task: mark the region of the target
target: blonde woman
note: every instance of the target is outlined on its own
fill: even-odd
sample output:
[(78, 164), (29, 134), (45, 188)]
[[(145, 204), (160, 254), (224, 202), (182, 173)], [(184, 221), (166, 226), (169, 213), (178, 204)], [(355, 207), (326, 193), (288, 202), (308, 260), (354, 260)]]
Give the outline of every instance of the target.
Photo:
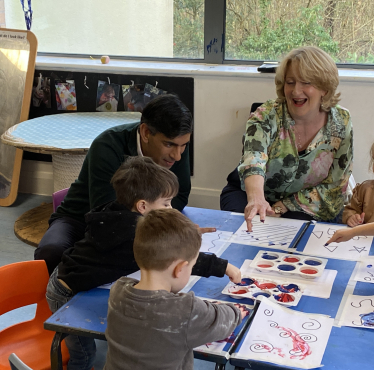
[(337, 222), (340, 222), (344, 204), (344, 198), (351, 170), (353, 152), (352, 147), (352, 125), (349, 111), (337, 105), (340, 94), (335, 93), (339, 82), (337, 66), (329, 55), (317, 47), (302, 47), (293, 50), (286, 56), (277, 69), (275, 80), (278, 99), (268, 101), (251, 114), (247, 123), (244, 146), (244, 154), (239, 163), (238, 170), (241, 186), (241, 190), (233, 183), (228, 183), (221, 195), (221, 209), (244, 213), (249, 232), (252, 230), (252, 219), (258, 213), (262, 221), (268, 216)]

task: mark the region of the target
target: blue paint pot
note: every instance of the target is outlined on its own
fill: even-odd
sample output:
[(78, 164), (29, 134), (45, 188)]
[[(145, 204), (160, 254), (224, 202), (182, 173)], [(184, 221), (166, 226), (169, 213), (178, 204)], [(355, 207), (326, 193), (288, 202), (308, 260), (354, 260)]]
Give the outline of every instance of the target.
[(244, 286), (248, 286), (253, 284), (254, 282), (254, 280), (249, 278), (243, 278), (241, 281), (241, 283), (235, 285)]
[(267, 298), (270, 297), (270, 294), (265, 292), (256, 292), (258, 293), (254, 293), (253, 296), (255, 298), (259, 296), (263, 296)]
[(264, 253), (261, 257), (261, 258), (269, 260), (274, 260), (278, 258), (279, 256), (274, 254), (270, 254)]
[(278, 268), (279, 270), (284, 271), (291, 271), (295, 270), (296, 267), (292, 265), (291, 265), (281, 264), (283, 265), (279, 265)]
[(323, 264), (320, 261), (316, 260), (306, 260), (303, 262), (307, 265), (313, 266), (317, 266)]

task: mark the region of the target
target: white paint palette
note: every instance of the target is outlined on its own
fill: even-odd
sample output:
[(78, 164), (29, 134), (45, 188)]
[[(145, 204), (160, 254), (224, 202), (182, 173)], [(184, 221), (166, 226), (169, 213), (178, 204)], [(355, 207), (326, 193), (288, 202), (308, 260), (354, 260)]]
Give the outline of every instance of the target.
[(322, 275), (328, 260), (323, 258), (297, 255), (286, 253), (272, 252), (260, 250), (250, 265), (250, 267), (256, 269), (257, 271), (264, 272), (274, 271), (280, 274), (290, 276), (301, 277), (305, 279), (313, 279)]
[(244, 275), (240, 284), (236, 284), (231, 282), (225, 287), (222, 293), (230, 296), (233, 298), (238, 299), (249, 298), (253, 300), (260, 300), (262, 296), (267, 298), (282, 305), (289, 306), (296, 306), (301, 298), (304, 288), (297, 284), (290, 283), (286, 281), (277, 281), (269, 279), (264, 279), (254, 278)]

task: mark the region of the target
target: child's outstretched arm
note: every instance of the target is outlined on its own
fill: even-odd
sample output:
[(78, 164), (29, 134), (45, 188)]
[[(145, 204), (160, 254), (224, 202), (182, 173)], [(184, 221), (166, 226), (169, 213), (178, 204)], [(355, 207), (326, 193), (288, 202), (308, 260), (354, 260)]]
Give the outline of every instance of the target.
[(228, 262), (226, 270), (225, 275), (227, 275), (232, 282), (237, 283), (235, 284), (241, 283), (241, 271), (235, 266), (229, 263)]
[(194, 348), (200, 345), (220, 340), (225, 340), (241, 322), (244, 314), (240, 309), (232, 304), (220, 304), (204, 301), (193, 296), (194, 299), (188, 327), (187, 340), (187, 346), (190, 348)]
[(370, 224), (361, 225), (354, 228), (344, 229), (339, 230), (334, 233), (334, 234), (326, 244), (327, 245), (333, 242), (339, 243), (340, 242), (344, 242), (349, 240), (355, 236), (374, 236), (374, 223), (368, 223)]

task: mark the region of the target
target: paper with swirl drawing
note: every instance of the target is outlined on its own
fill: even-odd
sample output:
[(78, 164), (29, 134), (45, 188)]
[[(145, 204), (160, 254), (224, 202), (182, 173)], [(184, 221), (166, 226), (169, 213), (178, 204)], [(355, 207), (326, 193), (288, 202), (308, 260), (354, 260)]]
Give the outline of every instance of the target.
[(346, 302), (342, 315), (342, 317), (339, 323), (340, 325), (345, 326), (357, 327), (370, 329), (374, 329), (374, 296), (362, 296), (354, 295), (350, 294)]
[(272, 302), (265, 298), (262, 300), (251, 326), (243, 341), (240, 348), (233, 356), (237, 358), (258, 360), (288, 366), (305, 369), (309, 369), (320, 367), (322, 359), (328, 340), (334, 320), (327, 316), (323, 315), (303, 313), (286, 308)]

